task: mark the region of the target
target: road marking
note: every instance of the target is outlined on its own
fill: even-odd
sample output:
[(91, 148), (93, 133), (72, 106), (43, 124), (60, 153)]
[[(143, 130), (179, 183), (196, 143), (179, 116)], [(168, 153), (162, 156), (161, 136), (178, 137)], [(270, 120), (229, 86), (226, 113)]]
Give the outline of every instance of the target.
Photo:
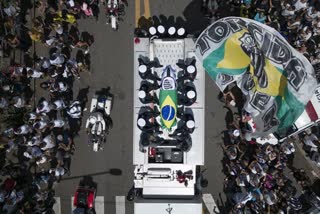
[(125, 214), (125, 196), (116, 196), (115, 200), (116, 204), (116, 214)]
[(218, 212), (219, 214), (219, 210), (213, 198), (212, 194), (211, 194), (205, 193), (207, 194), (203, 194), (202, 199), (203, 197), (203, 201), (206, 207), (210, 214), (213, 214)]
[(53, 210), (55, 214), (61, 214), (61, 204), (60, 197), (54, 197), (55, 201), (56, 201), (53, 206)]
[(147, 19), (150, 18), (150, 4), (149, 0), (144, 0), (144, 15)]
[(76, 208), (73, 204), (74, 198), (74, 196), (72, 196), (71, 199), (71, 211), (72, 211)]
[[(104, 196), (96, 196), (95, 201), (95, 210), (96, 214), (104, 214)], [(73, 211), (76, 207), (75, 208), (73, 204), (74, 196), (72, 196), (71, 199), (71, 210)]]
[(141, 15), (140, 6), (140, 2), (141, 4), (140, 0), (135, 0), (135, 24), (137, 28), (138, 26), (139, 19)]
[(106, 213), (104, 211), (104, 196), (97, 196), (95, 199), (95, 208), (96, 214), (102, 214)]

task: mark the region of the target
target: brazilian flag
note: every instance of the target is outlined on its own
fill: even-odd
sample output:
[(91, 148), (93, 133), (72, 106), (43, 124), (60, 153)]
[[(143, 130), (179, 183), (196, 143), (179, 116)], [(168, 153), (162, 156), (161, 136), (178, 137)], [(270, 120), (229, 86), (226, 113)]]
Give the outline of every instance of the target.
[(177, 106), (177, 90), (160, 90), (159, 98), (160, 104), (160, 108), (162, 127), (165, 128), (170, 129), (172, 126), (176, 124)]

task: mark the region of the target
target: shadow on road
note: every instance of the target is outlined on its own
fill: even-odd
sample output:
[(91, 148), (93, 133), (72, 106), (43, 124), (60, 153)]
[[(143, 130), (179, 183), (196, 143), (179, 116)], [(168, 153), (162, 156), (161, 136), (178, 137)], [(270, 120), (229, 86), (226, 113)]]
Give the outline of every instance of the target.
[(91, 176), (96, 176), (101, 175), (108, 174), (116, 176), (118, 176), (122, 175), (122, 171), (121, 169), (113, 168), (107, 171), (95, 173), (83, 175), (69, 177), (61, 179), (62, 181), (65, 180), (69, 180), (81, 178)]

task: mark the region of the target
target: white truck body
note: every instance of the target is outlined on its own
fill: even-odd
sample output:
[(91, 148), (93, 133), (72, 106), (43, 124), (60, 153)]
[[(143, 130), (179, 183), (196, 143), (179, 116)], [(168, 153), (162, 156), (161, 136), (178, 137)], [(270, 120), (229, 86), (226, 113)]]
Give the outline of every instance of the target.
[[(139, 42), (134, 45), (134, 94), (133, 143), (133, 163), (135, 167), (134, 174), (134, 188), (142, 189), (142, 197), (135, 199), (134, 209), (134, 213), (139, 214), (164, 214), (168, 213), (181, 214), (202, 214), (202, 202), (196, 194), (197, 171), (197, 167), (204, 165), (205, 122), (204, 116), (205, 110), (205, 73), (201, 64), (196, 60), (197, 76), (193, 83), (197, 91), (197, 98), (196, 103), (188, 107), (193, 111), (195, 122), (195, 131), (191, 134), (192, 142), (192, 146), (189, 152), (183, 152), (182, 162), (178, 163), (161, 163), (149, 162), (149, 150), (143, 152), (139, 143), (140, 141), (141, 130), (137, 126), (137, 120), (140, 107), (146, 106), (139, 101), (138, 92), (141, 81), (138, 71), (139, 64), (138, 57), (146, 57), (152, 60), (157, 58), (162, 66), (170, 65), (178, 71), (180, 70), (176, 64), (179, 59), (196, 58), (194, 41), (190, 38), (180, 39), (161, 39), (139, 38)], [(192, 175), (193, 179), (189, 179), (187, 187), (184, 183), (179, 183), (176, 178), (176, 173), (179, 169), (184, 172), (192, 170)], [(153, 72), (157, 72), (159, 77), (161, 77), (161, 68), (153, 68)], [(157, 149), (170, 149), (170, 146), (162, 146), (158, 145)], [(164, 131), (164, 135), (169, 134)], [(174, 156), (174, 151), (170, 155)]]

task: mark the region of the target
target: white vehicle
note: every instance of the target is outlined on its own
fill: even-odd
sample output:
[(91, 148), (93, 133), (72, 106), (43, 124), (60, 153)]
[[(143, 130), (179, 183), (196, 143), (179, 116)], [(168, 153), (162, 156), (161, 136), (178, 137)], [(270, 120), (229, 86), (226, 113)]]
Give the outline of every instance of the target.
[(316, 89), (311, 99), (307, 104), (304, 111), (303, 112), (300, 116), (294, 123), (287, 131), (286, 133), (280, 133), (274, 132), (276, 133), (271, 134), (265, 138), (259, 138), (258, 137), (257, 142), (261, 144), (267, 143), (276, 144), (279, 142), (283, 142), (286, 139), (292, 136), (296, 135), (313, 126), (317, 125), (320, 121), (320, 84)]
[[(203, 179), (200, 167), (204, 165), (205, 123), (205, 73), (203, 67), (198, 61), (195, 54), (195, 45), (192, 38), (176, 39), (160, 39), (154, 38), (137, 38), (134, 47), (134, 90), (133, 148), (134, 184), (128, 195), (128, 200), (134, 200), (134, 214), (141, 214), (199, 214), (203, 213), (200, 184)], [(156, 100), (143, 104), (143, 99), (150, 98)], [(147, 80), (152, 86), (143, 88)], [(194, 88), (190, 91), (188, 87)], [(179, 62), (183, 61), (182, 66)]]
[(92, 144), (93, 148), (93, 151), (97, 152), (98, 151), (103, 149), (103, 146), (102, 146), (106, 139), (106, 135), (108, 132), (108, 128), (109, 130), (108, 124), (106, 124), (107, 117), (110, 117), (111, 110), (112, 104), (112, 98), (111, 96), (101, 95), (97, 95), (99, 96), (94, 96), (91, 101), (90, 112), (90, 114), (86, 122), (86, 128), (88, 135), (88, 145)]

